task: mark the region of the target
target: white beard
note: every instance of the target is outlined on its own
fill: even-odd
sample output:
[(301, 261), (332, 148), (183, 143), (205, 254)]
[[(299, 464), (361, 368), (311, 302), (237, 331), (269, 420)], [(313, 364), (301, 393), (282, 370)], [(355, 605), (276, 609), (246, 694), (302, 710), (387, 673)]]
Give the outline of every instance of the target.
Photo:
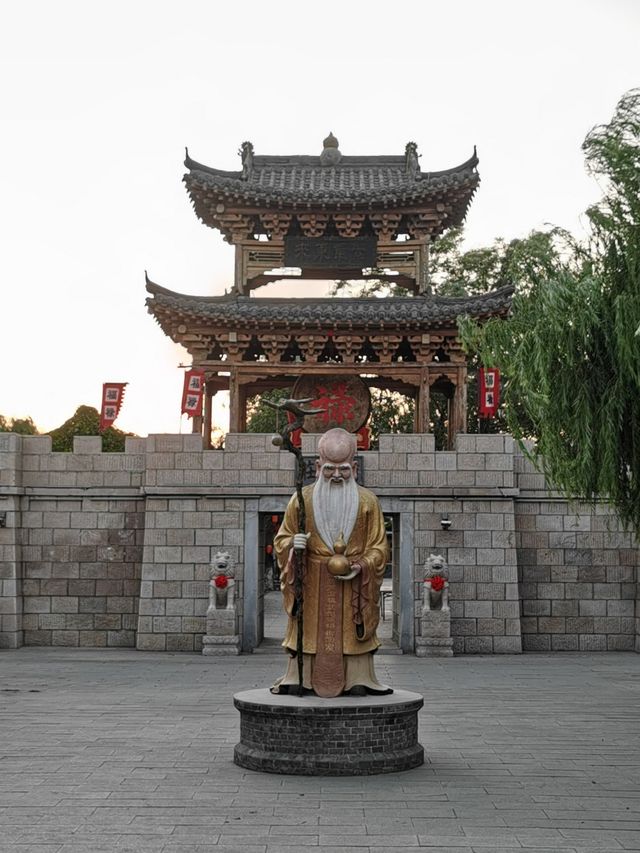
[(312, 498), (315, 524), (319, 535), (330, 550), (334, 553), (334, 544), (342, 533), (345, 543), (347, 543), (354, 529), (359, 506), (359, 495), (357, 485), (353, 477), (336, 485), (320, 474), (314, 486)]

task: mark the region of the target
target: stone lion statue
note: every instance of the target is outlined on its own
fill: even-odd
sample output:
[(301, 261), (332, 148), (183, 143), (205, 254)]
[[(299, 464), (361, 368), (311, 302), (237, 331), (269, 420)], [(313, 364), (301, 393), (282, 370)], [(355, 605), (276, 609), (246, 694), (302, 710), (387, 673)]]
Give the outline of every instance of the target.
[(235, 579), (235, 568), (230, 553), (225, 551), (218, 551), (213, 558), (209, 570), (209, 610), (233, 610), (235, 603), (236, 584)]
[(423, 610), (438, 610), (449, 611), (448, 596), (448, 567), (442, 555), (430, 554), (425, 564), (425, 572), (423, 586)]

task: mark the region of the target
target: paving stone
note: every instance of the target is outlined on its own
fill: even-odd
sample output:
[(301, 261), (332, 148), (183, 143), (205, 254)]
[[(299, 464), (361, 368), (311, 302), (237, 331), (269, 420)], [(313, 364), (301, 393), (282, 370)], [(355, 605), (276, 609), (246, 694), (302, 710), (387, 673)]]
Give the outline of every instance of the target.
[(640, 744), (636, 689), (640, 660), (634, 653), (585, 653), (419, 660), (409, 656), (377, 655), (377, 672), (382, 680), (425, 696), (418, 735), (427, 755), (424, 767), (383, 777), (306, 778), (254, 773), (232, 764), (233, 746), (239, 741), (239, 716), (231, 704), (234, 692), (268, 684), (282, 672), (281, 655), (240, 656), (231, 661), (192, 654), (146, 653), (128, 649), (23, 648), (0, 653), (0, 684), (18, 692), (0, 691), (0, 823), (2, 827), (0, 853), (101, 853), (107, 851), (277, 853), (281, 851), (396, 851), (418, 849), (463, 853), (522, 852), (606, 853), (640, 848)]

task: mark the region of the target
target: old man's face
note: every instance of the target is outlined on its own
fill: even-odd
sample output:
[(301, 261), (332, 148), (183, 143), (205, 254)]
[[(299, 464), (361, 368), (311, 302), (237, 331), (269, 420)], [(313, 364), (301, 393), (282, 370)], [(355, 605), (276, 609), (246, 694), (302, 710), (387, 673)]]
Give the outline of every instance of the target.
[(350, 479), (355, 472), (355, 465), (348, 462), (337, 463), (326, 461), (324, 462), (319, 462), (320, 472), (325, 479), (335, 483), (339, 483)]

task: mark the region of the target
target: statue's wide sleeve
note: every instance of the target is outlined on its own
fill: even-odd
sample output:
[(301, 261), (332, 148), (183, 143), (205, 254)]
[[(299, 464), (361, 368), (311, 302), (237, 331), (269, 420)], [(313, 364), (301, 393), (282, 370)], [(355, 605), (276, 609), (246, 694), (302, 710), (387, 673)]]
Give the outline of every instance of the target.
[(274, 546), (277, 560), (280, 570), (280, 581), (284, 607), (286, 612), (291, 615), (294, 602), (293, 584), (293, 578), (287, 571), (287, 565), (293, 537), (298, 532), (298, 503), (297, 496), (293, 495), (287, 507), (282, 524), (274, 539)]
[(351, 609), (353, 621), (356, 626), (356, 637), (359, 642), (368, 642), (374, 637), (379, 621), (379, 600), (380, 590), (388, 557), (388, 545), (383, 515), (377, 498), (371, 493), (363, 490), (360, 495), (364, 510), (359, 516), (359, 530), (356, 539), (361, 545), (361, 553), (354, 556), (362, 566), (362, 572), (352, 581), (351, 594)]
[(362, 556), (374, 584), (379, 587), (383, 579), (385, 567), (388, 560), (388, 544), (383, 515), (378, 499), (369, 492), (366, 502), (366, 528), (363, 532), (365, 545)]

